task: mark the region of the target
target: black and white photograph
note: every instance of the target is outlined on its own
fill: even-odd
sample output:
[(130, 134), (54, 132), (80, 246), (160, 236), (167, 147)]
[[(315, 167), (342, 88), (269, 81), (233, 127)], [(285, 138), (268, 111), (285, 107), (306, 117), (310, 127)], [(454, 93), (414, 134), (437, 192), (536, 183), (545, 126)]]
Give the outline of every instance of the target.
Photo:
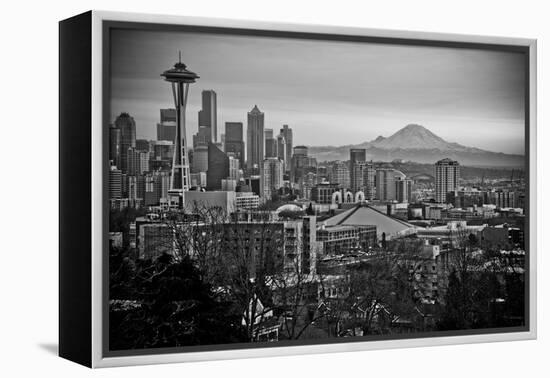
[(109, 33), (106, 121), (103, 126), (108, 142), (108, 183), (108, 253), (107, 338), (109, 354), (146, 353), (156, 350), (195, 351), (204, 348), (252, 348), (511, 332), (528, 330), (528, 200), (527, 124), (528, 62), (523, 51), (493, 46), (433, 44), (371, 39), (322, 38), (306, 35), (272, 35), (193, 28), (139, 28), (114, 26)]

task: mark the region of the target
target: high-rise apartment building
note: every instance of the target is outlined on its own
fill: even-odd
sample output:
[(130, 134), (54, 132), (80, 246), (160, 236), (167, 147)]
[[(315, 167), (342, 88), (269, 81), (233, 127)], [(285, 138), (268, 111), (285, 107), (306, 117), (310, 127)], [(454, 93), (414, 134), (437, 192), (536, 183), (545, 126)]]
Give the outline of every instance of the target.
[(229, 156), (229, 173), (228, 178), (232, 179), (233, 180), (239, 181), (240, 177), (240, 169), (239, 160), (233, 156)]
[(260, 169), (264, 158), (264, 113), (260, 111), (256, 104), (253, 109), (248, 114), (247, 121), (247, 169), (253, 169), (255, 168)]
[(338, 187), (347, 189), (350, 188), (350, 175), (348, 163), (340, 161), (336, 161), (332, 166), (329, 172), (329, 181), (333, 184), (338, 184)]
[(395, 181), (396, 199), (399, 203), (406, 203), (411, 202), (412, 192), (412, 180), (400, 177), (396, 177)]
[(376, 170), (376, 196), (378, 200), (383, 201), (392, 201), (396, 199), (396, 187), (395, 183), (396, 177), (396, 171), (391, 168), (381, 168)]
[(111, 166), (109, 173), (109, 199), (118, 199), (122, 198), (122, 172), (114, 166)]
[(354, 169), (353, 174), (353, 182), (350, 183), (354, 193), (361, 191), (364, 193), (366, 199), (370, 200), (374, 199), (375, 195), (375, 178), (376, 172), (374, 168), (373, 164), (365, 161), (356, 161), (353, 165)]
[(460, 167), (458, 162), (447, 158), (435, 163), (435, 199), (437, 203), (447, 203), (447, 195), (449, 192), (453, 192), (458, 189), (458, 185), (460, 174)]
[(262, 174), (262, 197), (267, 200), (270, 200), (275, 193), (283, 186), (283, 163), (278, 158), (274, 157), (270, 157), (263, 161)]

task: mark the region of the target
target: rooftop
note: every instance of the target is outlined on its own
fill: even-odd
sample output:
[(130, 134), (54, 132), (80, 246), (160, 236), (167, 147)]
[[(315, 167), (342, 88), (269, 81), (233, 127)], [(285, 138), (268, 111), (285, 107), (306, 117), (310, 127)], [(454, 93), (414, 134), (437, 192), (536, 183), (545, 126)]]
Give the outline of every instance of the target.
[(386, 238), (403, 236), (415, 233), (418, 227), (409, 223), (387, 215), (367, 205), (361, 204), (328, 219), (323, 223), (327, 226), (345, 225), (356, 226), (360, 226), (373, 225), (377, 227), (377, 233), (379, 237), (384, 233)]

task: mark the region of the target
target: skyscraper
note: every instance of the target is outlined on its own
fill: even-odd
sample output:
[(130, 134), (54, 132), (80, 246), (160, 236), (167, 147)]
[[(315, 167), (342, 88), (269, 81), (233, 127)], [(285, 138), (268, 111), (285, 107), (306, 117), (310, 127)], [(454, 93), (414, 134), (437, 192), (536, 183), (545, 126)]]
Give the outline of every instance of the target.
[(391, 201), (396, 199), (396, 191), (395, 178), (397, 174), (395, 170), (391, 168), (381, 168), (376, 170), (376, 189), (377, 199), (381, 201)]
[(290, 160), (287, 160), (287, 156), (286, 141), (284, 136), (281, 132), (277, 137), (277, 157), (283, 162), (284, 170), (286, 171), (290, 170)]
[(191, 173), (208, 172), (208, 146), (204, 145), (200, 145), (195, 147), (193, 153), (193, 160), (191, 168)]
[(211, 140), (211, 130), (209, 127), (205, 126), (199, 126), (198, 131), (197, 133), (193, 135), (193, 148), (195, 148), (199, 146), (208, 146), (208, 144)]
[(265, 129), (264, 133), (265, 135), (265, 156), (266, 158), (271, 157), (278, 157), (277, 150), (277, 141), (278, 140), (273, 137), (273, 129)]
[(349, 167), (347, 163), (340, 161), (336, 161), (332, 166), (329, 172), (330, 178), (330, 182), (333, 184), (338, 184), (338, 187), (348, 189), (350, 188), (350, 178)]
[(356, 178), (356, 166), (355, 168), (357, 162), (366, 162), (366, 149), (350, 149), (350, 181), (351, 191), (355, 193), (355, 192), (359, 191), (363, 181), (358, 179), (360, 178)]
[(293, 133), (292, 129), (287, 126), (289, 125), (283, 125), (283, 128), (280, 129), (280, 133), (284, 138), (285, 147), (285, 151), (286, 155), (284, 160), (286, 164), (285, 170), (290, 170), (290, 164), (292, 156), (293, 148)]
[(118, 199), (122, 198), (122, 175), (121, 171), (114, 166), (111, 166), (109, 173), (109, 199)]
[(395, 181), (396, 191), (396, 200), (401, 203), (407, 203), (411, 201), (412, 193), (412, 180), (409, 179), (397, 177)]
[(437, 203), (447, 203), (447, 195), (449, 192), (453, 192), (458, 189), (458, 185), (460, 174), (460, 167), (458, 162), (447, 158), (435, 163), (435, 199)]
[(127, 113), (121, 113), (116, 119), (114, 123), (115, 127), (120, 130), (120, 138), (121, 160), (121, 169), (123, 173), (126, 173), (128, 169), (127, 158), (127, 152), (129, 148), (136, 148), (136, 124), (134, 118)]
[(110, 125), (109, 132), (109, 159), (115, 167), (116, 166), (120, 171), (121, 167), (121, 130), (113, 125)]
[(160, 123), (157, 123), (157, 141), (169, 141), (174, 142), (176, 134), (176, 109), (160, 109)]
[(283, 163), (278, 158), (274, 157), (270, 157), (263, 161), (262, 174), (262, 197), (267, 200), (271, 200), (272, 196), (277, 192), (277, 190), (283, 186)]
[(209, 143), (208, 148), (208, 160), (207, 183), (207, 190), (220, 190), (222, 186), (222, 179), (226, 179), (229, 175), (229, 159), (227, 155), (223, 152), (213, 143)]
[(353, 178), (354, 182), (350, 182), (354, 192), (361, 191), (364, 193), (366, 199), (370, 200), (374, 199), (375, 195), (375, 177), (376, 173), (373, 164), (365, 161), (355, 161), (353, 167), (354, 165)]
[(243, 126), (242, 122), (225, 122), (225, 152), (233, 154), (235, 158), (239, 160), (240, 168), (244, 168), (245, 164), (245, 156), (243, 134)]
[(233, 180), (239, 181), (240, 177), (240, 169), (239, 160), (232, 156), (229, 156), (229, 173), (228, 177)]
[(173, 122), (175, 123), (177, 119), (176, 111), (177, 110), (173, 108), (169, 108), (167, 109), (160, 109), (160, 121), (161, 123), (168, 122)]
[(210, 128), (210, 134), (211, 136), (209, 142), (217, 142), (217, 96), (215, 90), (202, 90), (202, 108), (198, 114), (198, 126), (205, 126)]
[(252, 169), (256, 168), (260, 169), (264, 158), (264, 113), (260, 111), (256, 104), (253, 109), (248, 114), (247, 121), (247, 168)]

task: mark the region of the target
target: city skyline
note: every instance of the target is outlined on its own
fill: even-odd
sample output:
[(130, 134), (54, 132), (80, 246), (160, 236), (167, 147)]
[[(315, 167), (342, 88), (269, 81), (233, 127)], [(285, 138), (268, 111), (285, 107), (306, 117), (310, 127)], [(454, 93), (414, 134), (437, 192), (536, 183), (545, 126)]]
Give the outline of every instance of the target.
[[(241, 122), (246, 126), (246, 115), (256, 103), (265, 114), (265, 127), (279, 130), (285, 123), (295, 130), (295, 144), (318, 145), (343, 145), (373, 140), (379, 135), (388, 136), (410, 123), (422, 124), (448, 141), (493, 151), (520, 154), (524, 153), (524, 127), (523, 110), (524, 64), (519, 54), (459, 49), (403, 46), (272, 38), (224, 36), (210, 34), (126, 31), (117, 30), (113, 34), (112, 65), (112, 120), (121, 112), (128, 112), (135, 118), (138, 138), (155, 139), (155, 127), (159, 120), (158, 109), (172, 107), (171, 93), (160, 79), (160, 72), (172, 65), (177, 58), (176, 53), (181, 48), (183, 61), (201, 76), (198, 83), (191, 85), (187, 117), (187, 137), (196, 133), (202, 90), (214, 90), (218, 95), (218, 123)], [(269, 49), (277, 54), (266, 54)], [(319, 82), (321, 75), (328, 78)], [(218, 55), (223, 56), (222, 60), (214, 58)]]

